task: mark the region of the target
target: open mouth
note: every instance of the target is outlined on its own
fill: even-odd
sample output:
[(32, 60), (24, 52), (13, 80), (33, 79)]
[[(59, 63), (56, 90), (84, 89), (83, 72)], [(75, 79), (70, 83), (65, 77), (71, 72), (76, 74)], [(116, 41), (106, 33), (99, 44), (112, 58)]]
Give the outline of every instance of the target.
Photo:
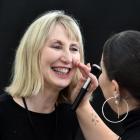
[(64, 75), (69, 74), (69, 73), (71, 69), (72, 68), (60, 67), (51, 67), (52, 70), (56, 73), (60, 75)]

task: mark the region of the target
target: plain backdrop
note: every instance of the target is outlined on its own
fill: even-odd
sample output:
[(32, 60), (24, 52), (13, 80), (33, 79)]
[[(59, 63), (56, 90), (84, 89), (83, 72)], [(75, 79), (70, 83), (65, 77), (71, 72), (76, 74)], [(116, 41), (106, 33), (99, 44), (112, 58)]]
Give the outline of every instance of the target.
[[(12, 65), (14, 58), (16, 49), (23, 34), (32, 21), (41, 14), (49, 10), (64, 10), (66, 13), (71, 15), (77, 19), (80, 24), (84, 40), (85, 49), (85, 53), (86, 63), (88, 62), (95, 63), (99, 64), (101, 56), (102, 47), (106, 39), (114, 33), (119, 32), (123, 30), (140, 30), (140, 0), (0, 0), (0, 92), (2, 93), (4, 87), (9, 84), (12, 67)], [(104, 99), (99, 89), (94, 94), (93, 103), (94, 107), (97, 111), (102, 118), (101, 111), (101, 106), (104, 100)], [(106, 122), (115, 132), (120, 133), (119, 125), (109, 124), (111, 123)], [(112, 111), (108, 114), (112, 116)]]

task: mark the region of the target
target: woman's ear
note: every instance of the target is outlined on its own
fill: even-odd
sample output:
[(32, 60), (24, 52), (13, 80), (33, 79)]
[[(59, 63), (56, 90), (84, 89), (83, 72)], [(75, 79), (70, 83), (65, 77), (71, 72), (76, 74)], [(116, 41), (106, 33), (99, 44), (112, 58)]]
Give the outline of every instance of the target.
[(120, 91), (118, 82), (115, 80), (110, 81), (112, 82), (112, 87), (113, 93), (117, 93), (120, 94)]

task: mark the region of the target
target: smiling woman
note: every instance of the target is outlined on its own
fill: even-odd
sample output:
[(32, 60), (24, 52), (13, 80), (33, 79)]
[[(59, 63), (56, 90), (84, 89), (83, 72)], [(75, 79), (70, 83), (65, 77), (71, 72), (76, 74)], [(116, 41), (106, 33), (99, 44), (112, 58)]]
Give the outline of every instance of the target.
[[(6, 89), (6, 93), (0, 97), (0, 119), (1, 117), (0, 138), (2, 140), (8, 140), (12, 139), (17, 140), (33, 139), (50, 140), (54, 140), (58, 139), (65, 140), (80, 140), (84, 139), (82, 133), (80, 137), (77, 137), (79, 130), (80, 130), (76, 115), (71, 109), (71, 105), (68, 103), (72, 102), (82, 86), (84, 79), (90, 75), (91, 79), (95, 78), (90, 72), (90, 65), (84, 65), (84, 56), (83, 43), (80, 29), (78, 24), (76, 20), (70, 16), (66, 15), (63, 11), (51, 11), (46, 13), (34, 21), (29, 27), (21, 40), (16, 52), (15, 62), (13, 67), (14, 69), (12, 77), (11, 83)], [(88, 91), (92, 92), (98, 84), (94, 87), (92, 81)]]
[[(44, 86), (44, 79), (43, 74), (41, 71), (44, 69), (41, 68), (43, 64), (42, 60), (46, 56), (46, 57), (53, 56), (54, 57), (58, 55), (64, 55), (60, 57), (62, 58), (60, 59), (65, 59), (69, 56), (69, 52), (72, 52), (71, 49), (74, 46), (73, 43), (80, 46), (79, 49), (80, 56), (81, 62), (84, 62), (83, 47), (82, 37), (77, 22), (73, 19), (66, 15), (61, 16), (63, 15), (62, 14), (59, 10), (59, 12), (51, 12), (44, 15), (31, 24), (31, 25), (23, 37), (17, 51), (15, 62), (15, 73), (12, 83), (7, 89), (7, 91), (11, 93), (14, 96), (25, 96), (34, 94), (38, 94), (40, 90), (43, 90)], [(54, 47), (65, 51), (55, 51)], [(76, 79), (74, 79), (74, 83), (77, 83)], [(73, 65), (71, 61), (69, 65)], [(45, 55), (46, 51), (47, 51), (47, 56)], [(77, 78), (78, 74), (74, 76)], [(52, 61), (48, 59), (47, 59), (47, 61)], [(22, 75), (17, 73), (21, 73), (22, 71)], [(58, 44), (58, 40), (59, 42), (59, 47)], [(63, 54), (61, 53), (64, 52)], [(49, 68), (48, 66), (47, 69)]]
[[(63, 25), (59, 24), (52, 29), (47, 40), (46, 41), (45, 46), (42, 48), (41, 53), (41, 60), (40, 58), (41, 65), (41, 69), (43, 76), (45, 80), (45, 84), (47, 88), (47, 90), (51, 88), (58, 90), (58, 87), (60, 91), (61, 90), (66, 87), (70, 84), (76, 72), (76, 68), (73, 64), (73, 61), (80, 61), (80, 53), (78, 47), (80, 44), (74, 40), (69, 39), (66, 30)], [(58, 35), (59, 33), (59, 37)]]

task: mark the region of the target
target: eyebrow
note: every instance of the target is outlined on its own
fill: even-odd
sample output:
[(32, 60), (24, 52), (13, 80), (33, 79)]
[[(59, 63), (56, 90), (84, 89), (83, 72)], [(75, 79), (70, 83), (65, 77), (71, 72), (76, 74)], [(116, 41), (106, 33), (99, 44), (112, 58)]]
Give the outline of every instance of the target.
[(57, 43), (61, 45), (65, 44), (63, 43), (59, 40), (53, 40), (51, 42), (53, 43)]
[[(65, 45), (64, 44), (62, 41), (58, 40), (54, 40), (56, 39), (50, 41), (53, 43), (57, 43), (61, 45)], [(75, 42), (73, 44), (72, 42), (70, 46), (75, 46), (79, 48), (80, 48), (79, 44)]]

